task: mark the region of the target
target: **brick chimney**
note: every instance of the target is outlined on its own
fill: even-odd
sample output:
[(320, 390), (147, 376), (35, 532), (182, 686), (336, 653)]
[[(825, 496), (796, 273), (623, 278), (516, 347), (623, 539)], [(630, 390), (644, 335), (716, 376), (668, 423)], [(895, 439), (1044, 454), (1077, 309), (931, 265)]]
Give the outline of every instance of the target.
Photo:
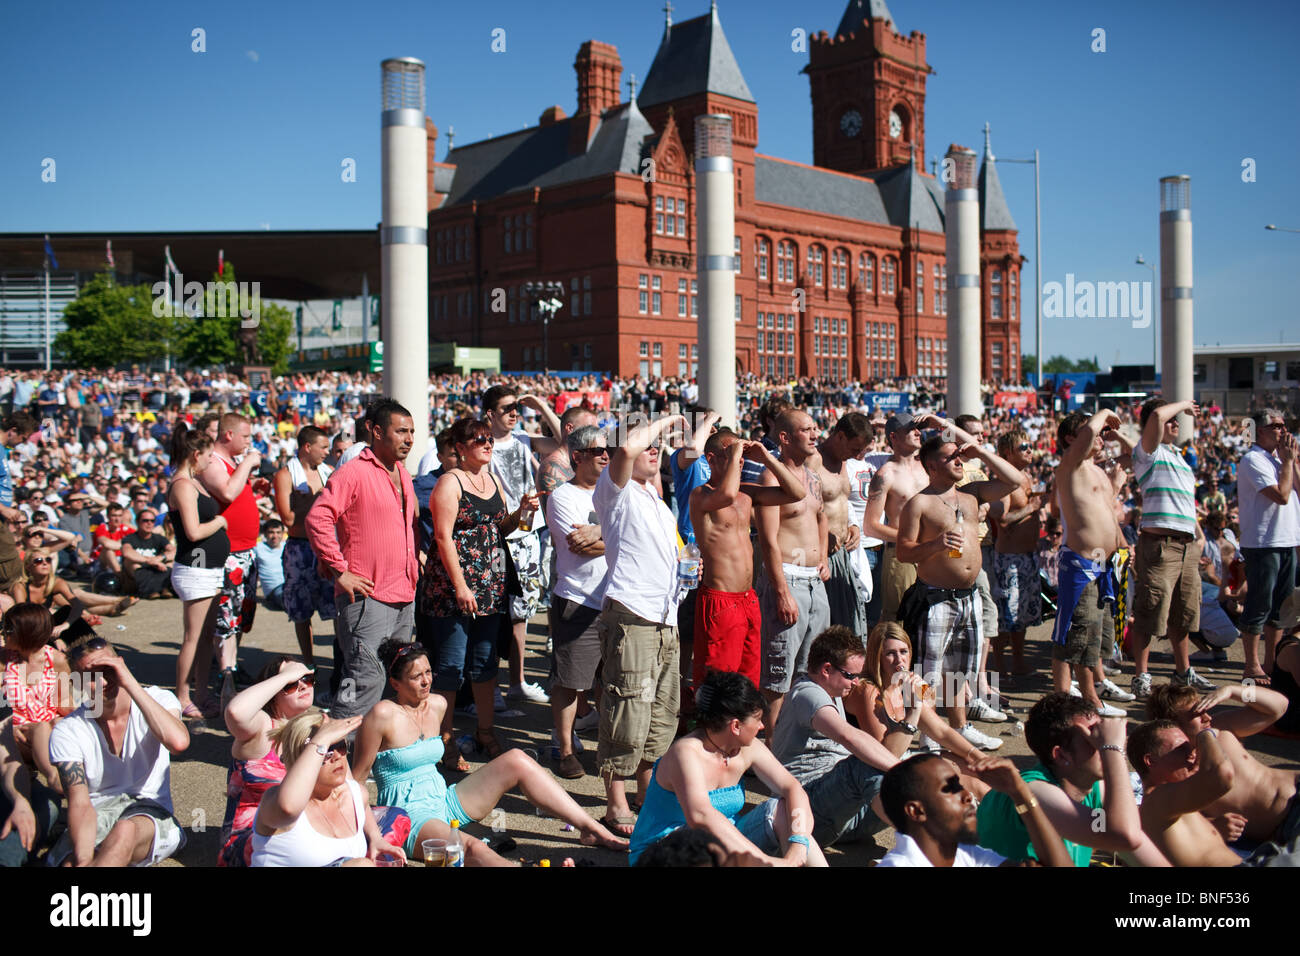
[(620, 103), (621, 61), (616, 46), (589, 39), (580, 48), (574, 65), (577, 73), (578, 99), (578, 113), (588, 112), (597, 117), (605, 110)]

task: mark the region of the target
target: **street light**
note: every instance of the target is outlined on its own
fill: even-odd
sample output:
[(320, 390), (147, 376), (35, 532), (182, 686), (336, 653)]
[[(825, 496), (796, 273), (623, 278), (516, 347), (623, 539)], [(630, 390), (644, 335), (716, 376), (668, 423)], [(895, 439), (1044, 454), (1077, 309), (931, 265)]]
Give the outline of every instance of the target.
[(1156, 271), (1154, 265), (1146, 261), (1141, 253), (1137, 255), (1136, 264), (1145, 266), (1151, 270), (1153, 277), (1153, 289), (1152, 300), (1155, 305), (1155, 315), (1152, 322), (1153, 334), (1153, 379), (1157, 370), (1158, 356), (1158, 341), (1157, 330), (1159, 318), (1159, 288), (1156, 278)]
[(549, 322), (552, 316), (563, 307), (564, 285), (559, 281), (539, 282), (530, 281), (524, 284), (523, 291), (533, 305), (542, 315), (543, 327), (543, 372), (549, 371)]
[(1300, 233), (1300, 229), (1285, 227), (1280, 227), (1273, 224), (1268, 224), (1263, 227), (1267, 230), (1276, 231), (1283, 231), (1295, 233)]

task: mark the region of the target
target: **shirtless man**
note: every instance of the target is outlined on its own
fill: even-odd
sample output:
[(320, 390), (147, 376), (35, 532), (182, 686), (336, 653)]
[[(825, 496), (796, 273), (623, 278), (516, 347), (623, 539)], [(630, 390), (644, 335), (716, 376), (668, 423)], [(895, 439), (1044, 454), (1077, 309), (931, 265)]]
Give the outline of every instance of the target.
[[(704, 568), (694, 611), (694, 655), (692, 681), (695, 687), (701, 686), (708, 670), (738, 672), (760, 685), (760, 614), (758, 598), (751, 585), (753, 578), (753, 553), (748, 536), (754, 504), (781, 505), (801, 502), (807, 493), (803, 484), (759, 441), (745, 441), (727, 429), (712, 434), (703, 448), (712, 477), (690, 494), (689, 509)], [(776, 477), (777, 487), (741, 483), (742, 466), (745, 460), (759, 460)]]
[(864, 518), (865, 533), (883, 540), (880, 577), (883, 592), (880, 621), (895, 621), (903, 595), (916, 579), (916, 567), (899, 560), (896, 553), (899, 519), (904, 503), (927, 485), (929, 479), (917, 456), (921, 443), (921, 422), (905, 411), (889, 417), (885, 426), (886, 441), (892, 453), (891, 458), (880, 467), (871, 481)]
[[(976, 680), (982, 659), (983, 639), (982, 608), (976, 581), (983, 563), (978, 538), (980, 504), (999, 500), (1024, 483), (1024, 475), (1008, 462), (974, 443), (970, 434), (934, 415), (926, 419), (943, 431), (925, 442), (917, 456), (929, 477), (928, 485), (904, 505), (898, 522), (897, 560), (917, 564), (918, 581), (900, 607), (899, 618), (914, 634), (922, 662), (922, 677), (940, 693), (950, 725), (974, 746), (992, 750), (1002, 745), (1001, 739), (986, 736), (967, 721), (968, 682)], [(964, 477), (964, 456), (980, 457), (994, 478), (956, 486)]]
[(283, 557), (284, 579), (283, 601), (286, 613), (293, 624), (303, 658), (309, 668), (313, 667), (313, 614), (319, 612), (322, 620), (334, 620), (333, 582), (319, 572), (317, 558), (307, 538), (304, 520), (333, 470), (324, 463), (330, 447), (329, 437), (316, 426), (306, 426), (299, 431), (297, 455), (275, 473), (273, 480), (273, 495), (276, 511), (288, 530)]
[[(994, 661), (998, 670), (1007, 676), (1003, 654), (1009, 640), (1012, 651), (1011, 676), (1023, 676), (1032, 672), (1024, 660), (1024, 639), (1027, 628), (1042, 623), (1041, 588), (1036, 556), (1040, 531), (1040, 510), (1043, 493), (1034, 491), (1027, 475), (1022, 485), (991, 506), (988, 519), (997, 529), (992, 565), (997, 594), (998, 630), (993, 642)], [(1031, 464), (1029, 437), (1018, 427), (1000, 436), (997, 443), (998, 453), (1015, 467), (1023, 471)]]
[[(795, 503), (776, 506), (760, 505), (755, 512), (764, 567), (758, 590), (762, 620), (761, 688), (769, 701), (768, 728), (775, 727), (783, 696), (788, 692), (796, 675), (805, 671), (812, 640), (829, 625), (829, 608), (824, 581), (830, 576), (827, 561), (827, 526), (820, 481), (807, 462), (816, 454), (816, 426), (811, 416), (795, 408), (782, 413), (773, 424), (782, 461), (795, 475), (807, 494)], [(777, 486), (777, 478), (769, 467), (762, 477), (763, 486)]]
[(858, 412), (849, 412), (840, 418), (827, 439), (818, 445), (818, 453), (809, 463), (820, 481), (827, 522), (830, 577), (826, 582), (831, 624), (849, 627), (858, 638), (864, 638), (867, 630), (865, 605), (852, 554), (858, 546), (861, 536), (861, 527), (851, 523), (849, 505), (850, 483), (846, 461), (857, 459), (871, 443), (873, 430), (866, 416)]
[[(1287, 711), (1287, 697), (1267, 688), (1249, 685), (1225, 685), (1204, 696), (1189, 686), (1172, 684), (1154, 686), (1146, 704), (1149, 718), (1173, 720), (1190, 740), (1211, 725), (1219, 732), (1218, 741), (1235, 773), (1230, 791), (1201, 809), (1204, 814), (1216, 822), (1229, 843), (1242, 833), (1252, 841), (1273, 841), (1286, 844), (1300, 834), (1300, 799), (1295, 772), (1261, 765), (1243, 746), (1240, 739), (1265, 730)], [(1232, 699), (1244, 706), (1210, 715), (1211, 709)]]
[(1058, 580), (1058, 613), (1053, 632), (1053, 690), (1070, 692), (1072, 671), (1082, 697), (1094, 704), (1101, 716), (1124, 716), (1124, 711), (1103, 703), (1096, 688), (1095, 673), (1104, 639), (1114, 631), (1113, 605), (1115, 590), (1109, 559), (1123, 542), (1113, 507), (1113, 481), (1093, 460), (1121, 422), (1111, 410), (1101, 409), (1089, 419), (1080, 412), (1069, 413), (1058, 426), (1058, 443), (1061, 459), (1054, 476), (1066, 539), (1060, 549)]
[(574, 471), (565, 440), (567, 436), (580, 427), (598, 425), (598, 419), (595, 413), (579, 405), (574, 405), (566, 409), (559, 419), (561, 434), (560, 441), (550, 453), (543, 456), (537, 477), (537, 486), (542, 514), (546, 512), (546, 503), (550, 493), (574, 477)]

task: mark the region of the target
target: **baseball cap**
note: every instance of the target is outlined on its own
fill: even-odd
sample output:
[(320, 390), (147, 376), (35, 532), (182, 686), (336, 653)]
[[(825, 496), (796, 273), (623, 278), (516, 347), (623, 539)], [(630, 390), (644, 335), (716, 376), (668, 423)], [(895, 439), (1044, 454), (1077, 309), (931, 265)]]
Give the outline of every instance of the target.
[(900, 412), (890, 416), (885, 425), (885, 433), (887, 437), (893, 435), (894, 433), (920, 427), (914, 418), (907, 412)]

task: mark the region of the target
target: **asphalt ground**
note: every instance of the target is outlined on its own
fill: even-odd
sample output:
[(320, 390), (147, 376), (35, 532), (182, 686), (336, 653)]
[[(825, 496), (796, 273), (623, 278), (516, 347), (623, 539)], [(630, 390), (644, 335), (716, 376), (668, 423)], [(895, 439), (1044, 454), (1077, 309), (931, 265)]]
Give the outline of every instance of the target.
[[(187, 721), (192, 736), (189, 750), (172, 761), (171, 784), (176, 816), (190, 838), (182, 851), (164, 866), (200, 867), (215, 866), (226, 799), (225, 794), (231, 739), (221, 720)], [(516, 845), (504, 853), (512, 859), (533, 862), (548, 858), (557, 867), (568, 856), (581, 865), (626, 866), (626, 858), (616, 852), (580, 846), (575, 833), (565, 831), (563, 822), (539, 815), (521, 794), (508, 793), (498, 806), (504, 813), (504, 827), (496, 831), (474, 823), (465, 830), (499, 848), (508, 837)], [(107, 619), (99, 632), (112, 641), (140, 681), (174, 689), (175, 657), (181, 637), (180, 603), (172, 599), (139, 603), (122, 618)], [(1006, 723), (979, 723), (980, 730), (1005, 740), (998, 754), (1009, 757), (1022, 769), (1036, 762), (1014, 725), (1050, 687), (1050, 622), (1032, 630), (1026, 643), (1026, 659), (1035, 672), (999, 689), (1015, 710)], [(259, 606), (253, 630), (243, 638), (238, 665), (249, 674), (257, 674), (270, 654), (298, 654), (293, 628), (284, 614)], [(497, 716), (497, 732), (504, 746), (524, 748), (537, 754), (543, 766), (550, 768), (550, 709), (548, 704), (510, 701), (520, 716)], [(579, 757), (589, 774), (577, 780), (556, 779), (594, 817), (604, 812), (603, 788), (595, 772), (595, 730), (583, 736), (586, 749)], [(893, 830), (886, 829), (870, 841), (830, 848), (826, 853), (832, 866), (864, 866), (883, 855), (893, 844)], [(1247, 741), (1252, 753), (1266, 763), (1300, 772), (1300, 742), (1259, 735)], [(538, 616), (530, 625), (526, 671), (528, 679), (546, 685), (545, 616)], [(332, 623), (316, 621), (315, 647), (322, 686), (327, 684), (332, 642)], [(1239, 642), (1229, 650), (1230, 662), (1218, 668), (1198, 667), (1198, 671), (1217, 683), (1240, 680), (1243, 666)], [(1173, 670), (1170, 654), (1157, 643), (1151, 655), (1154, 681), (1167, 680)], [(455, 728), (456, 736), (473, 732), (474, 718), (457, 714)], [(758, 783), (745, 779), (751, 805), (765, 798)], [(1126, 661), (1124, 673), (1114, 680), (1127, 690), (1133, 666)], [(1140, 704), (1129, 704), (1130, 719), (1144, 719)], [(476, 770), (484, 758), (470, 754), (466, 758)]]

